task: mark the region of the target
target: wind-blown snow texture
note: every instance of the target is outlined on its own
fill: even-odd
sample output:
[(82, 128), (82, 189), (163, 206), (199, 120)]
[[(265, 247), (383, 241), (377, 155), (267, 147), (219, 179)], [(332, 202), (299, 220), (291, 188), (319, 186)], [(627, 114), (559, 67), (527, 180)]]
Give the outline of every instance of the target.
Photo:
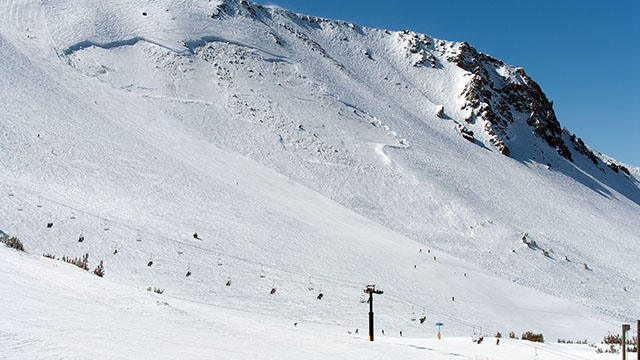
[[(201, 303), (205, 309), (230, 309), (266, 317), (366, 329), (366, 305), (359, 302), (364, 284), (375, 283), (386, 292), (376, 302), (378, 327), (412, 336), (435, 335), (434, 321), (443, 320), (451, 334), (467, 335), (480, 326), (486, 333), (530, 330), (544, 332), (546, 338), (596, 339), (618, 328), (618, 322), (639, 318), (640, 255), (640, 171), (596, 152), (560, 126), (544, 93), (522, 70), (481, 54), (465, 43), (445, 41), (407, 31), (393, 32), (296, 14), (243, 1), (72, 2), (9, 1), (0, 6), (0, 190), (0, 229), (23, 240), (29, 253), (79, 256), (88, 251), (92, 267), (104, 259), (108, 279), (135, 292), (150, 286), (166, 289), (164, 298)], [(427, 322), (411, 321), (412, 313), (421, 316), (424, 307)]]

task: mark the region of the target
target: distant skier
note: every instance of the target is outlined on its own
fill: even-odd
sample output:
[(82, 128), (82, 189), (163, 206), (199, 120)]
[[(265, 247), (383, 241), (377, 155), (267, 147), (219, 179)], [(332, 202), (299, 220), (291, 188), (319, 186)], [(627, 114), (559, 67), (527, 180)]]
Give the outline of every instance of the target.
[(496, 345), (499, 345), (500, 343), (500, 338), (497, 338), (496, 341)]
[(359, 332), (358, 328), (355, 329), (355, 334), (358, 334)]
[(399, 332), (399, 333), (402, 338), (403, 334), (402, 330), (399, 331)]
[(198, 239), (198, 234), (196, 231), (193, 235), (193, 238)]

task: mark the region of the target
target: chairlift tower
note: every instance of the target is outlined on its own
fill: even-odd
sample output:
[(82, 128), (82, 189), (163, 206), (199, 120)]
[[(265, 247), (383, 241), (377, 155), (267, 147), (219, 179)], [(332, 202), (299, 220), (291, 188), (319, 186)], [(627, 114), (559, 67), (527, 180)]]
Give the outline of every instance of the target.
[(365, 289), (364, 288), (364, 293), (368, 293), (369, 295), (369, 303), (370, 307), (369, 316), (369, 339), (370, 341), (374, 341), (374, 323), (373, 300), (373, 294), (381, 294), (385, 293), (381, 290), (377, 289), (375, 289), (375, 285), (367, 285)]

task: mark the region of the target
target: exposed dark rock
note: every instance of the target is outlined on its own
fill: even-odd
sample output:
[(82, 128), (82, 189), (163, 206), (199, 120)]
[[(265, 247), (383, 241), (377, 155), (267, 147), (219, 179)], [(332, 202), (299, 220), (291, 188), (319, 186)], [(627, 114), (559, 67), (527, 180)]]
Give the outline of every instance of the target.
[(468, 129), (464, 126), (462, 124), (458, 124), (458, 129), (463, 138), (473, 143), (475, 142), (474, 135), (473, 131), (472, 131)]
[(598, 160), (594, 153), (588, 149), (582, 140), (582, 139), (576, 137), (573, 133), (570, 138), (571, 143), (572, 143), (574, 148), (577, 152), (582, 154), (586, 156), (596, 165), (598, 165)]
[(562, 130), (553, 110), (553, 104), (546, 97), (537, 83), (527, 76), (523, 69), (517, 69), (516, 74), (521, 78), (522, 82), (513, 81), (497, 72), (497, 67), (504, 65), (501, 61), (484, 54), (477, 52), (469, 43), (464, 42), (459, 45), (458, 54), (447, 59), (473, 75), (461, 95), (466, 101), (461, 109), (470, 109), (471, 113), (466, 118), (466, 122), (480, 121), (484, 122), (484, 130), (491, 135), (491, 143), (506, 155), (511, 153), (504, 143), (508, 126), (514, 122), (515, 112), (530, 114), (526, 123), (534, 128), (534, 133), (566, 159), (572, 161), (572, 155), (562, 138)]

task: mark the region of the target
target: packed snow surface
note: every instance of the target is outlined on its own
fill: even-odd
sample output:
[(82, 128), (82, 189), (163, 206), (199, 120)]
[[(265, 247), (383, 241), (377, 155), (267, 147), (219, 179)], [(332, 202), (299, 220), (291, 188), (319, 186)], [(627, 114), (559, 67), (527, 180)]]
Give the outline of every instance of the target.
[[(526, 358), (539, 353), (542, 358), (607, 359), (587, 346), (551, 344), (558, 339), (600, 341), (608, 332), (619, 333), (620, 323), (640, 318), (640, 234), (640, 169), (628, 166), (629, 174), (598, 167), (578, 155), (570, 163), (536, 137), (522, 121), (510, 129), (511, 158), (496, 152), (478, 124), (466, 123), (461, 94), (471, 75), (450, 61), (460, 44), (410, 33), (433, 46), (412, 53), (407, 32), (393, 32), (296, 14), (243, 1), (7, 1), (0, 6), (0, 231), (23, 240), (27, 253), (0, 248), (0, 304), (6, 311), (0, 322), (0, 346), (10, 358), (50, 358), (70, 354), (79, 358), (168, 358), (220, 356), (224, 358), (435, 358)], [(376, 343), (366, 341), (368, 307), (362, 289), (370, 283), (385, 292), (375, 297)], [(102, 279), (56, 259), (87, 254), (91, 271), (102, 259), (107, 273)], [(498, 347), (492, 337), (497, 333), (543, 332), (548, 345), (505, 339)], [(499, 64), (495, 75), (517, 84), (524, 83), (516, 67)], [(473, 143), (461, 138), (458, 125), (465, 124), (478, 135)], [(438, 341), (436, 322), (444, 322), (445, 337)], [(469, 339), (482, 333), (487, 339), (480, 346)]]

